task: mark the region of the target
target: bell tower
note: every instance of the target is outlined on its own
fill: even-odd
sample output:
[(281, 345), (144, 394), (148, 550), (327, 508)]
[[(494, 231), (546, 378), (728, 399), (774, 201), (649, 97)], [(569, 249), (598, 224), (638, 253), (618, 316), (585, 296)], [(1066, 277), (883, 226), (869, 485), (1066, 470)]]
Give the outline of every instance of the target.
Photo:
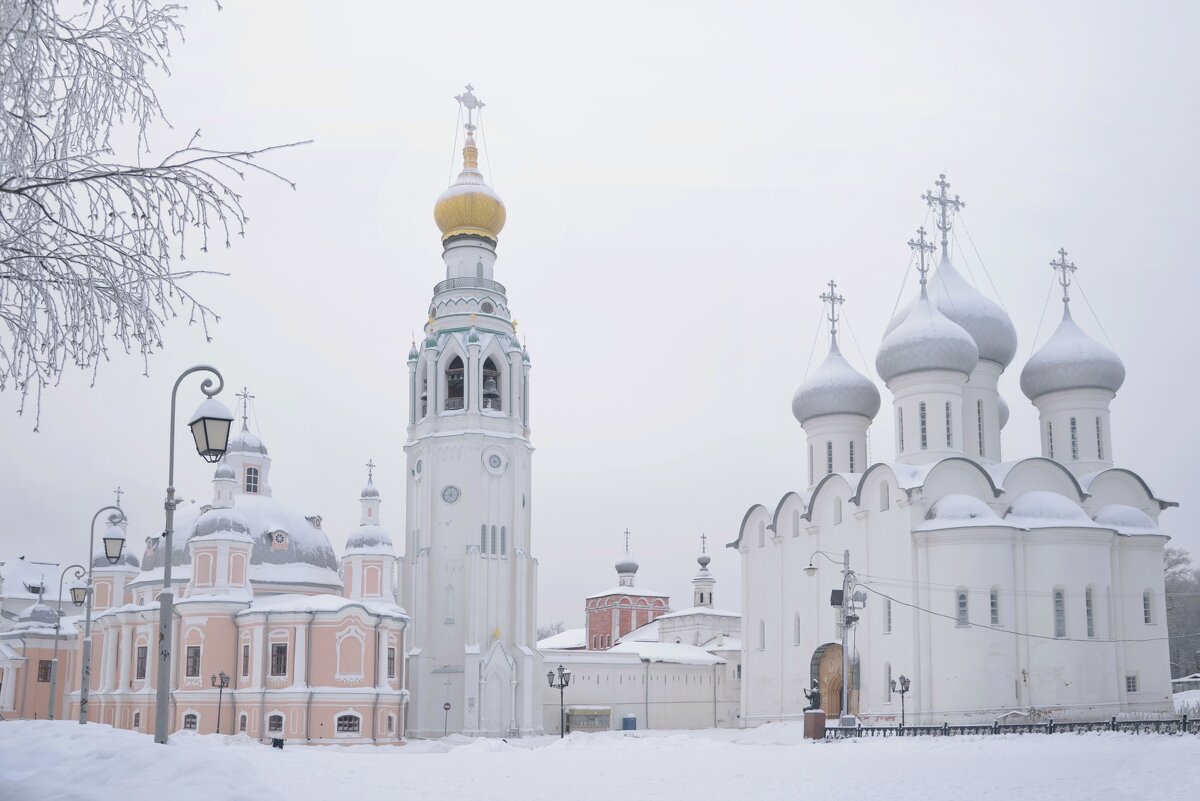
[(422, 340), (409, 351), (408, 464), (403, 603), (412, 616), (409, 661), (413, 736), (441, 736), (444, 727), (470, 735), (501, 736), (541, 733), (542, 660), (535, 648), (536, 562), (531, 552), (531, 447), (529, 421), (529, 356), (518, 340), (505, 286), (494, 279), (498, 236), (507, 218), (504, 204), (479, 171), (477, 140), (484, 106), (469, 86), (456, 99), (466, 120), (462, 172), (435, 203), (434, 218), (442, 234), (445, 279), (435, 285)]

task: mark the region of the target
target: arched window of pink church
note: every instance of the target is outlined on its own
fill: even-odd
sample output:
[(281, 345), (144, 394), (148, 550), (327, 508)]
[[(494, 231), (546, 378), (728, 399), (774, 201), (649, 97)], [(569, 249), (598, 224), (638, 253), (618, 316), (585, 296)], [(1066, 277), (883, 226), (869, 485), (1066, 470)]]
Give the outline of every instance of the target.
[(350, 634), (342, 638), (338, 644), (338, 664), (337, 675), (347, 677), (358, 677), (363, 675), (364, 649), (364, 642), (356, 635)]
[(245, 583), (245, 557), (241, 554), (235, 554), (231, 556), (230, 565), (230, 580), (233, 585), (240, 585)]
[(364, 592), (368, 595), (378, 595), (380, 592), (380, 572), (378, 566), (369, 566), (364, 569)]
[(250, 466), (245, 469), (244, 492), (256, 495), (259, 491), (259, 468)]

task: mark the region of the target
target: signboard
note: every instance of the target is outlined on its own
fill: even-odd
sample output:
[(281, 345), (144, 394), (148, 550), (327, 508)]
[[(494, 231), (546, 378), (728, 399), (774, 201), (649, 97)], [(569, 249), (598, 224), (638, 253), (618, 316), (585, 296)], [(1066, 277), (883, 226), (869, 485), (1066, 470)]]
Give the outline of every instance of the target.
[(448, 702), (444, 702), (443, 707), (444, 711), (450, 711), (452, 705)]

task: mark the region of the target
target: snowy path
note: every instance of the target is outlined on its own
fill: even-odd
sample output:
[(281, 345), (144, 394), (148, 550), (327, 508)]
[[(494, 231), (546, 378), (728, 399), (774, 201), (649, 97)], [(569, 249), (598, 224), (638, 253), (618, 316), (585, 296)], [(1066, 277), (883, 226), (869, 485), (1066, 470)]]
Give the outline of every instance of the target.
[(541, 738), (513, 743), (455, 738), (448, 742), (414, 742), (404, 747), (289, 747), (281, 752), (241, 738), (177, 736), (165, 750), (146, 737), (103, 727), (43, 722), (0, 723), (0, 799), (17, 798), (27, 801), (114, 799), (141, 801), (159, 797), (164, 783), (172, 784), (171, 801), (304, 801), (344, 797), (364, 801), (405, 798), (514, 801), (610, 801), (614, 798), (701, 801), (796, 799), (819, 797), (929, 801), (973, 799), (1195, 799), (1200, 782), (1200, 738), (1114, 734), (937, 738), (806, 744), (796, 726), (770, 726), (752, 731), (579, 735), (563, 740)]

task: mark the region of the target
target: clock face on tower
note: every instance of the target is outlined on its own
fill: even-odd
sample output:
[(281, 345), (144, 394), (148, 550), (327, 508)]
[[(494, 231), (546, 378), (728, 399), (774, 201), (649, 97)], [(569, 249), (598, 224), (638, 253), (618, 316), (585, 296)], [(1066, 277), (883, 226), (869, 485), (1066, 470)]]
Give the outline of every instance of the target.
[(453, 485), (448, 485), (442, 489), (441, 497), (446, 504), (453, 504), (460, 498), (460, 492), (459, 488)]
[(502, 463), (501, 457), (497, 454), (493, 454), (488, 458), (489, 465), (493, 468), (497, 468), (501, 467)]

